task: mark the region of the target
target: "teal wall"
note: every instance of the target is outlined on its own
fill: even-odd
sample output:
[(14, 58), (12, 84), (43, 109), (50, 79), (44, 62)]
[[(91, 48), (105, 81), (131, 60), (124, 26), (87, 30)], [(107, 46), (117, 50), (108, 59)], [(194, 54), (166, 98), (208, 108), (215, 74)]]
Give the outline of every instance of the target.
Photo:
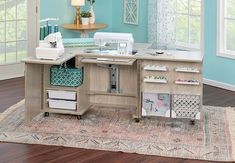
[(148, 1), (146, 0), (140, 0), (139, 9), (139, 24), (137, 25), (124, 24), (123, 21), (123, 11), (124, 1), (122, 0), (113, 0), (113, 17), (112, 21), (113, 27), (113, 31), (118, 32), (129, 32), (133, 33), (135, 42), (147, 42), (147, 35), (148, 37), (147, 28), (148, 30), (147, 25), (148, 24), (147, 19), (148, 14), (147, 7)]
[(204, 41), (205, 50), (204, 65), (204, 78), (221, 82), (234, 85), (235, 87), (235, 60), (226, 58), (220, 57), (217, 56), (217, 5), (215, 0), (205, 0), (205, 19), (204, 24), (205, 22)]
[[(75, 13), (75, 8), (71, 6), (70, 1), (71, 0), (40, 0), (40, 15), (41, 19), (43, 19), (49, 17), (56, 17), (60, 18), (59, 19), (58, 25), (71, 23), (74, 21)], [(112, 31), (112, 1), (110, 0), (98, 0), (99, 2), (94, 4), (94, 11), (96, 15), (96, 22), (100, 22), (105, 23), (109, 26), (103, 31)], [(60, 28), (60, 32), (61, 31), (64, 38), (77, 37), (81, 36), (78, 32), (74, 32)], [(84, 10), (88, 10), (89, 8), (88, 2), (87, 4), (86, 2), (87, 6), (85, 6), (81, 7), (81, 11)]]
[[(217, 28), (216, 30), (217, 22), (217, 7), (216, 0), (204, 0), (205, 4), (205, 14), (204, 45), (205, 49), (204, 62), (204, 78), (221, 82), (234, 85), (235, 87), (235, 60), (226, 58), (218, 57), (216, 49), (217, 47), (216, 43), (217, 37)], [(123, 23), (123, 0), (98, 0), (95, 4), (95, 11), (97, 19), (96, 21), (105, 23), (110, 26), (103, 31), (124, 32), (132, 32), (134, 36), (136, 42), (147, 42), (147, 35), (148, 30), (147, 25), (147, 7), (147, 0), (140, 0), (139, 21), (139, 25), (129, 25)], [(47, 17), (51, 16), (60, 18), (59, 24), (69, 23), (73, 21), (74, 14), (74, 10), (70, 5), (70, 0), (41, 0), (41, 17)], [(66, 37), (78, 37), (78, 34), (73, 32), (62, 30), (63, 36)], [(55, 9), (53, 3), (57, 4)]]

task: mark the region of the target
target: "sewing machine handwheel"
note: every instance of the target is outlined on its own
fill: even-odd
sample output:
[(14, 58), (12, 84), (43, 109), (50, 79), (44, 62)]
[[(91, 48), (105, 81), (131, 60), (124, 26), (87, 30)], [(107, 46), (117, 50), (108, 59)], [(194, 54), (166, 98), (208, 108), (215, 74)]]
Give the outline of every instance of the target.
[(79, 114), (77, 117), (78, 120), (81, 120), (82, 118), (81, 114), (80, 116)]
[(136, 123), (139, 123), (140, 122), (140, 118), (136, 118), (134, 119)]
[(44, 115), (44, 117), (49, 117), (49, 112), (45, 112)]

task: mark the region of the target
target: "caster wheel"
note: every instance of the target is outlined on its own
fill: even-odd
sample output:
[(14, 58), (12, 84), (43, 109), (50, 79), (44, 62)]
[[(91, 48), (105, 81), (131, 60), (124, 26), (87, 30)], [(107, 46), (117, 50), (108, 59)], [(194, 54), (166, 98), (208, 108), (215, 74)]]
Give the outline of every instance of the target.
[(44, 115), (44, 117), (49, 117), (49, 112), (45, 112)]
[(195, 120), (191, 120), (190, 123), (191, 125), (195, 125), (196, 121), (195, 123)]
[(80, 116), (79, 114), (77, 117), (78, 120), (81, 120), (82, 118), (81, 114)]
[(139, 118), (135, 118), (135, 122), (138, 123), (140, 122), (140, 119)]

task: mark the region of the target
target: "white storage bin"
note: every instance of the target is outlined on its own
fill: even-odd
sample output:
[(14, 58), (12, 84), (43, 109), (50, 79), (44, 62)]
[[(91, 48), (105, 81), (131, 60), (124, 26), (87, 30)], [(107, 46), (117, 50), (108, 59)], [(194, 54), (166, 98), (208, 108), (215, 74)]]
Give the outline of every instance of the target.
[(47, 90), (48, 94), (48, 97), (51, 99), (56, 99), (71, 100), (76, 100), (76, 92), (66, 91), (49, 90)]
[(49, 108), (57, 109), (72, 110), (76, 110), (76, 106), (77, 102), (73, 101), (58, 100), (54, 100), (48, 99), (49, 104)]

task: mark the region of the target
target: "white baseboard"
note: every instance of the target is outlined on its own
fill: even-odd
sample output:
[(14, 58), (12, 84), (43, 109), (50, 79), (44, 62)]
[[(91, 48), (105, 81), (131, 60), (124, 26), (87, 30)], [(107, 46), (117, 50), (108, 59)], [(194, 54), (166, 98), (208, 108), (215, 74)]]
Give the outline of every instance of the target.
[(203, 83), (209, 85), (220, 88), (232, 91), (235, 91), (235, 85), (225, 83), (216, 81), (215, 80), (205, 79), (204, 77), (203, 82)]
[(21, 64), (4, 65), (0, 65), (0, 80), (3, 80), (15, 78), (24, 76), (24, 64), (20, 63)]

